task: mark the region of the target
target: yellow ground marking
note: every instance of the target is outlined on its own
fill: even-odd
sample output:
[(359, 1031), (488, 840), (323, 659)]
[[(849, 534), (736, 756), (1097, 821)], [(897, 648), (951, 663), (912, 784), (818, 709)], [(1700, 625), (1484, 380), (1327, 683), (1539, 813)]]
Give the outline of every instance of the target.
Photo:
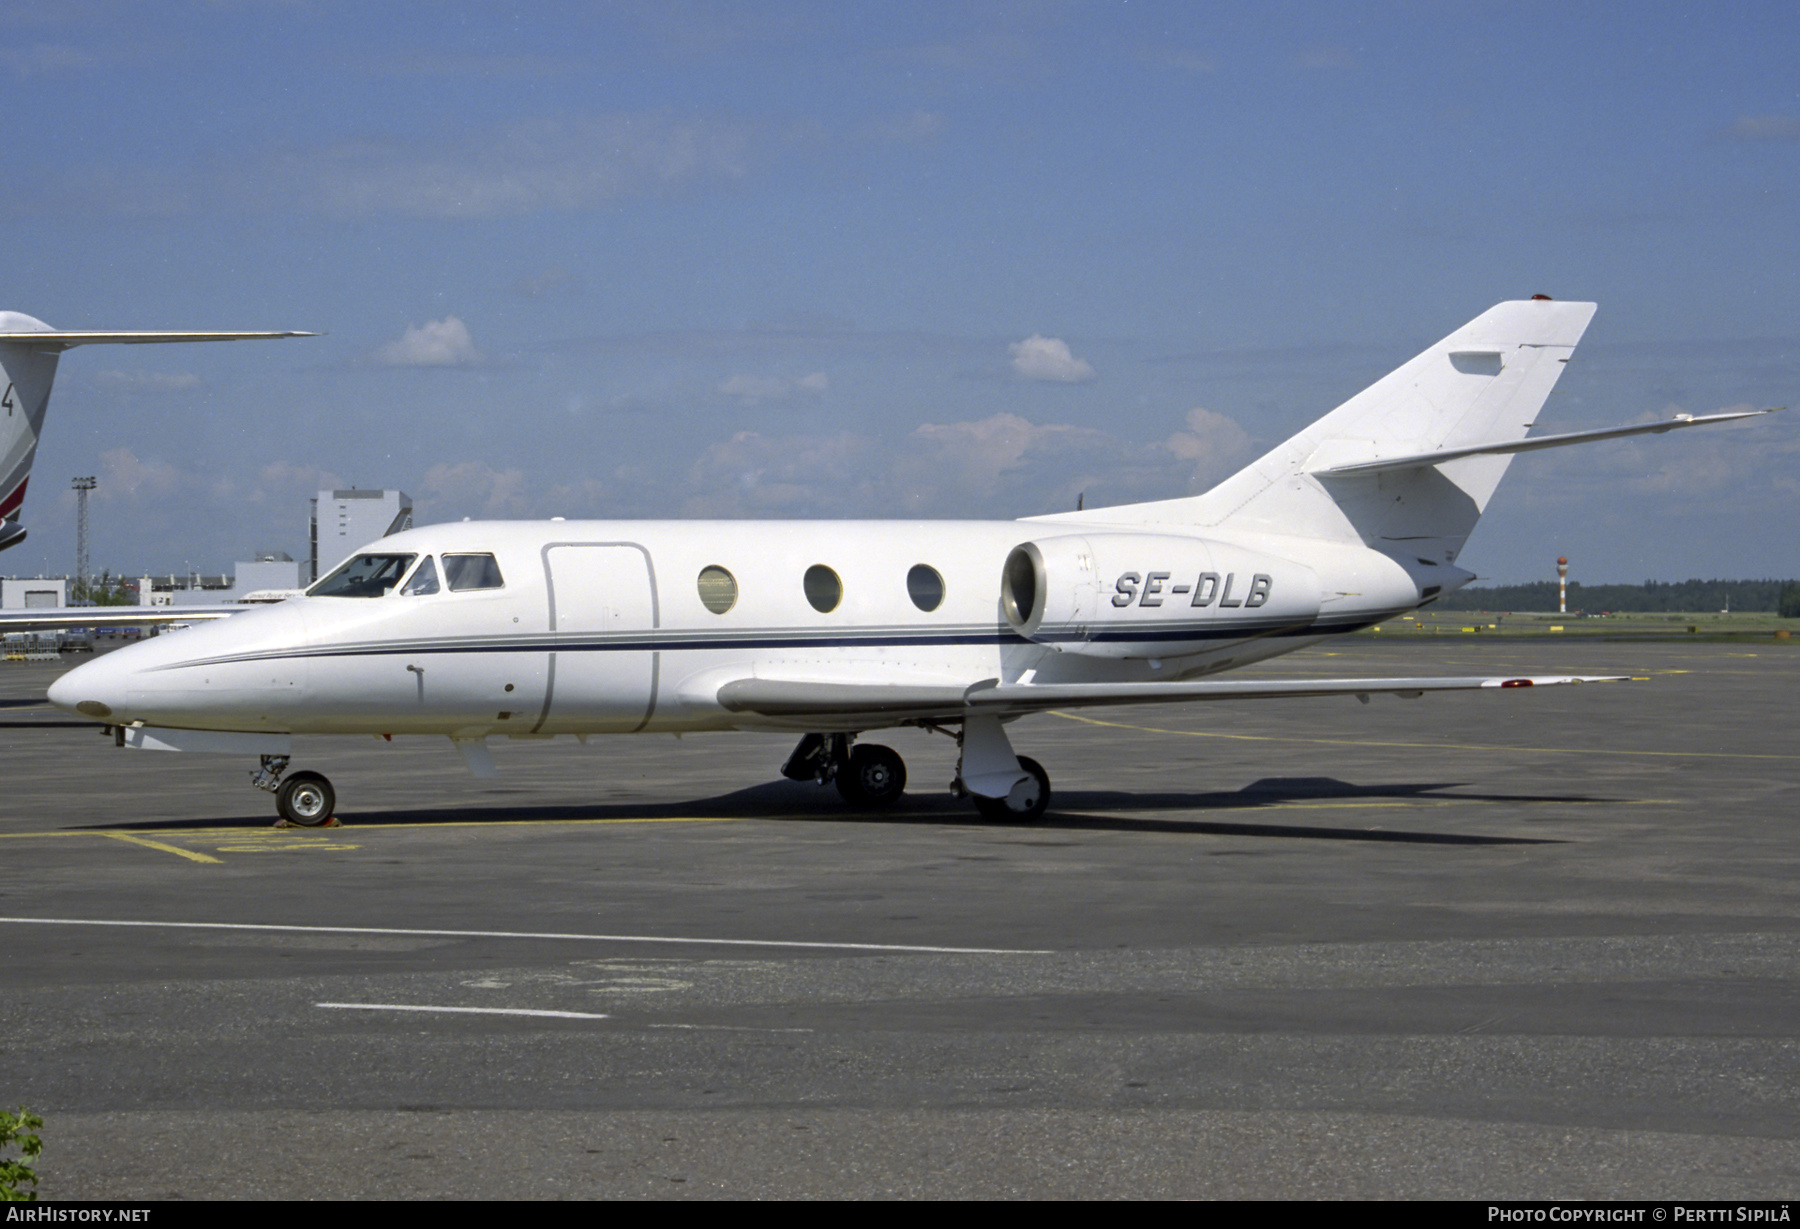
[(1436, 750), (1454, 749), (1487, 752), (1524, 752), (1536, 754), (1571, 754), (1687, 758), (1724, 758), (1783, 761), (1800, 759), (1798, 755), (1689, 751), (1665, 751), (1595, 748), (1551, 747), (1526, 747), (1480, 744), (1435, 743), (1240, 734), (1211, 731), (1182, 730), (1142, 726), (1087, 717), (1060, 710), (1050, 710), (1050, 715), (1095, 726), (1178, 736), (1243, 741), (1372, 747), (1417, 748)]
[(783, 815), (651, 817), (637, 818), (598, 818), (519, 820), (415, 821), (356, 821), (355, 828), (427, 827), (432, 829), (454, 827), (506, 828), (536, 826), (689, 823), (718, 823), (741, 822), (752, 819), (797, 819), (814, 817), (807, 814)]
[[(356, 829), (415, 828), (430, 830), (454, 827), (507, 828), (543, 826), (650, 824), (675, 823), (714, 823), (813, 818), (811, 814), (780, 815), (562, 819), (528, 820), (482, 820), (422, 822), (416, 821), (356, 821)], [(188, 852), (166, 844), (127, 833), (106, 830), (52, 831), (0, 832), (0, 839), (109, 837), (175, 853), (204, 862), (219, 862), (216, 858)], [(341, 844), (327, 838), (311, 842), (292, 842), (292, 837), (273, 837), (269, 844), (251, 844), (214, 847), (224, 852), (255, 851), (307, 848), (358, 849), (357, 845)], [(253, 831), (240, 828), (189, 829), (184, 835), (206, 840), (258, 841)]]
[(109, 832), (99, 834), (118, 840), (169, 853), (198, 862), (218, 864), (223, 860), (208, 855), (194, 852), (161, 842), (122, 833)]

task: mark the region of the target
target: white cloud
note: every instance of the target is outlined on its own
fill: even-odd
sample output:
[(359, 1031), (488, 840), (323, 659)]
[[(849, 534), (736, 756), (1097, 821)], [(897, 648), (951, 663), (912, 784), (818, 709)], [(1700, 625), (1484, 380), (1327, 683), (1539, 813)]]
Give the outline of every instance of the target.
[(1118, 477), (1136, 464), (1118, 440), (1094, 429), (1034, 422), (1003, 412), (983, 420), (923, 425), (895, 443), (860, 434), (769, 436), (746, 430), (710, 447), (687, 476), (686, 514), (707, 516), (782, 515), (789, 516), (1012, 516), (1074, 507), (1076, 494), (1096, 485), (1135, 490), (1136, 474)]
[(937, 136), (943, 129), (945, 122), (944, 113), (919, 110), (904, 116), (888, 117), (865, 124), (861, 130), (867, 137), (879, 141), (890, 141), (908, 144), (923, 143)]
[(555, 56), (497, 51), (458, 53), (425, 50), (399, 51), (384, 47), (379, 55), (355, 56), (352, 61), (367, 75), (397, 77), (444, 77), (466, 82), (472, 79), (547, 79), (565, 75), (575, 68), (576, 61)]
[(683, 508), (689, 516), (787, 515), (848, 515), (850, 509), (869, 506), (875, 499), (868, 464), (873, 441), (845, 432), (830, 436), (810, 435), (774, 437), (746, 431), (713, 445), (691, 469), (686, 483), (692, 491)]
[(282, 509), (304, 509), (308, 500), (321, 490), (338, 489), (347, 485), (335, 472), (305, 463), (277, 460), (266, 464), (259, 469), (254, 487), (244, 496), (248, 502), (268, 505)]
[[(716, 185), (732, 185), (784, 159), (831, 156), (832, 150), (874, 144), (921, 144), (935, 139), (945, 125), (942, 114), (920, 111), (858, 126), (833, 127), (809, 121), (754, 121), (720, 116), (682, 117), (658, 111), (540, 117), (423, 139), (376, 135), (314, 147), (289, 143), (265, 155), (228, 156), (213, 168), (166, 165), (94, 165), (23, 199), (6, 201), (8, 209), (46, 213), (72, 208), (128, 216), (176, 216), (210, 208), (224, 199), (233, 207), (253, 212), (296, 210), (341, 219), (387, 216), (469, 220), (597, 210), (621, 200), (669, 195)], [(39, 60), (0, 50), (0, 73), (30, 74)]]
[(0, 48), (0, 67), (20, 78), (27, 79), (40, 76), (77, 72), (94, 67), (101, 62), (100, 57), (88, 51), (65, 45), (41, 43), (32, 45)]
[(519, 278), (511, 285), (514, 292), (526, 297), (540, 297), (548, 294), (578, 289), (582, 283), (582, 279), (568, 269), (559, 265), (552, 265), (535, 274)]
[(455, 517), (465, 515), (492, 517), (544, 514), (531, 505), (524, 473), (516, 467), (498, 471), (480, 460), (454, 463), (438, 463), (428, 469), (419, 484), (419, 502), (431, 501), (433, 517)]
[(1318, 46), (1303, 51), (1294, 60), (1296, 67), (1312, 71), (1337, 69), (1354, 67), (1356, 61), (1351, 52), (1344, 48), (1332, 46)]
[(1211, 57), (1195, 52), (1178, 49), (1152, 46), (1144, 49), (1143, 58), (1149, 63), (1194, 74), (1209, 74), (1217, 70), (1217, 62)]
[(1724, 133), (1729, 139), (1742, 142), (1800, 141), (1800, 118), (1786, 115), (1764, 115), (1760, 116), (1742, 116)]
[(160, 458), (141, 459), (130, 449), (121, 447), (108, 450), (101, 454), (96, 497), (103, 501), (118, 499), (133, 501), (147, 496), (160, 501), (192, 487), (195, 476)]
[(1025, 379), (1071, 383), (1094, 379), (1097, 373), (1088, 362), (1074, 357), (1067, 343), (1061, 339), (1034, 335), (1024, 340), (1010, 345), (1011, 363), (1016, 374)]
[[(1038, 425), (1016, 415), (1001, 412), (983, 420), (943, 424), (923, 424), (911, 434), (933, 469), (943, 473), (945, 466), (959, 472), (965, 480), (990, 482), (997, 476), (1020, 468), (1029, 453), (1040, 453), (1068, 446), (1091, 452), (1100, 451), (1106, 439), (1100, 432), (1066, 425), (1050, 424)], [(963, 486), (962, 478), (951, 485)]]
[(819, 394), (829, 389), (829, 378), (822, 370), (794, 379), (782, 377), (764, 377), (741, 374), (734, 375), (718, 384), (718, 391), (722, 394), (737, 398), (747, 405), (753, 405), (763, 401), (783, 400), (798, 393)]
[(591, 208), (620, 198), (665, 192), (699, 180), (742, 178), (752, 160), (753, 130), (733, 121), (679, 120), (661, 114), (621, 114), (527, 121), (473, 135), (439, 148), (417, 149), (386, 141), (361, 141), (293, 155), (274, 167), (272, 184), (266, 172), (251, 171), (247, 185), (259, 195), (275, 190), (341, 217), (391, 213), (419, 217), (474, 219)]
[(1162, 445), (1179, 458), (1192, 464), (1198, 474), (1220, 478), (1228, 476), (1228, 467), (1243, 459), (1250, 446), (1250, 437), (1233, 419), (1196, 406), (1185, 415), (1188, 431), (1172, 433)]
[(480, 362), (482, 357), (474, 345), (467, 328), (458, 317), (448, 316), (442, 320), (429, 322), (421, 326), (407, 328), (401, 338), (380, 348), (373, 357), (378, 364), (389, 366), (455, 366), (470, 365)]

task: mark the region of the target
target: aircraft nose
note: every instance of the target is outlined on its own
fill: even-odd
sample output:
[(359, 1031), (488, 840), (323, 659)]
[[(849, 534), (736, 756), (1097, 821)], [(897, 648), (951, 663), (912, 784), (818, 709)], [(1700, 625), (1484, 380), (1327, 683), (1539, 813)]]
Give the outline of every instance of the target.
[(110, 655), (82, 665), (55, 680), (48, 689), (48, 699), (56, 707), (72, 714), (99, 720), (114, 718), (124, 706), (126, 672), (111, 662)]

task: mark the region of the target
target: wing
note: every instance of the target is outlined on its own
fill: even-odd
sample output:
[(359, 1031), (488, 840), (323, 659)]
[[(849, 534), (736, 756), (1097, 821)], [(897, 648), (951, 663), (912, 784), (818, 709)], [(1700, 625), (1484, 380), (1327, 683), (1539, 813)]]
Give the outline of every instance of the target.
[(785, 727), (813, 729), (849, 729), (931, 721), (960, 721), (972, 715), (1009, 717), (1058, 708), (1216, 700), (1251, 700), (1351, 694), (1366, 702), (1372, 694), (1392, 694), (1411, 698), (1438, 691), (1496, 690), (1630, 680), (1628, 676), (1465, 676), (1461, 677), (1300, 680), (1228, 680), (1158, 683), (1077, 684), (1004, 684), (993, 678), (966, 687), (942, 684), (870, 684), (753, 678), (731, 681), (718, 688), (717, 701), (727, 711), (755, 716)]

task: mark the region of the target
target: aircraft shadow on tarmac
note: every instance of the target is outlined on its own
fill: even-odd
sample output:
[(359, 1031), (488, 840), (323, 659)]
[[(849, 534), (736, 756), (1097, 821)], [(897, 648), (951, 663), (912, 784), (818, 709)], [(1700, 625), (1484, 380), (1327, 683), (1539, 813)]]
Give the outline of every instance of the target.
[[(1557, 838), (1502, 837), (1475, 833), (1188, 818), (1197, 812), (1247, 812), (1339, 804), (1415, 803), (1450, 809), (1458, 804), (1523, 806), (1590, 803), (1600, 800), (1572, 794), (1439, 793), (1462, 783), (1438, 782), (1359, 785), (1325, 777), (1265, 778), (1236, 791), (1131, 793), (1126, 791), (1060, 790), (1049, 812), (1036, 824), (1024, 826), (982, 819), (965, 802), (946, 795), (910, 795), (889, 810), (848, 810), (834, 789), (783, 780), (768, 782), (709, 798), (680, 802), (639, 802), (532, 805), (524, 799), (506, 803), (493, 795), (532, 793), (530, 787), (492, 787), (482, 792), (493, 800), (477, 806), (416, 808), (344, 816), (346, 828), (361, 822), (426, 827), (438, 824), (484, 824), (692, 819), (753, 819), (771, 822), (848, 822), (878, 824), (945, 824), (1013, 830), (1082, 830), (1463, 845), (1562, 844)], [(269, 821), (263, 815), (84, 825), (112, 830), (183, 830), (242, 823), (262, 827)]]

